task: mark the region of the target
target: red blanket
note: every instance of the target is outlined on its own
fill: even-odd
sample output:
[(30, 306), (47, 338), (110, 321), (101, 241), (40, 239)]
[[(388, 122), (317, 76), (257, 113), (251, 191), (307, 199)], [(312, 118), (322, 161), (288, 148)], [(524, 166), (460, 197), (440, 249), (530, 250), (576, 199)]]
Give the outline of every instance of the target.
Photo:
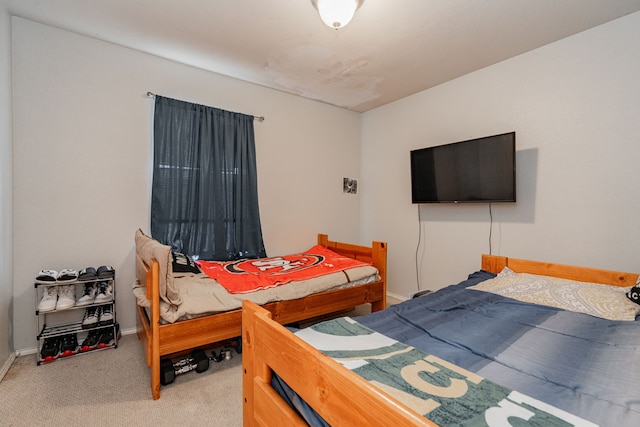
[(340, 255), (320, 245), (316, 245), (304, 253), (268, 258), (241, 260), (229, 262), (204, 261), (200, 260), (195, 261), (206, 275), (215, 280), (233, 294), (250, 292), (273, 287), (295, 281), (305, 280), (359, 266), (372, 265)]

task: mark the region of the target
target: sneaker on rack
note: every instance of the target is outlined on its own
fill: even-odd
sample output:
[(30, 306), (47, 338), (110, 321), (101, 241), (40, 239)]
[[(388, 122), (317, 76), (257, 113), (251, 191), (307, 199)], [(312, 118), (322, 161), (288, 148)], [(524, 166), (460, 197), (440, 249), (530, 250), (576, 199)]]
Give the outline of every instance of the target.
[(95, 329), (88, 332), (87, 337), (83, 341), (80, 348), (80, 352), (85, 352), (96, 349), (99, 342), (104, 331), (100, 329)]
[(100, 312), (98, 324), (101, 326), (105, 326), (113, 323), (113, 316), (112, 305), (104, 305), (106, 306), (101, 306), (101, 312)]
[(93, 328), (91, 327), (97, 326), (101, 311), (102, 307), (90, 307), (86, 309), (84, 317), (81, 323), (82, 329)]
[(97, 291), (97, 287), (95, 282), (89, 282), (84, 285), (83, 295), (76, 301), (75, 306), (83, 306), (93, 304), (96, 296)]
[(43, 295), (41, 300), (38, 305), (38, 312), (46, 312), (55, 310), (58, 297), (58, 290), (57, 286), (45, 286), (43, 289)]
[(60, 338), (56, 336), (56, 337), (45, 338), (40, 352), (41, 362), (50, 362), (56, 360), (60, 354)]
[(78, 344), (76, 332), (71, 334), (65, 335), (60, 337), (61, 344), (60, 345), (60, 357), (66, 357), (77, 354), (78, 350)]
[(75, 286), (73, 285), (58, 286), (58, 298), (56, 306), (56, 310), (61, 310), (70, 308), (74, 306), (76, 301), (75, 296)]
[(113, 292), (111, 283), (104, 281), (100, 281), (97, 285), (98, 291), (94, 303), (100, 303), (112, 301), (113, 297)]
[(96, 348), (101, 348), (99, 349), (110, 347), (114, 345), (115, 343), (114, 335), (113, 331), (113, 327), (111, 328), (104, 329)]

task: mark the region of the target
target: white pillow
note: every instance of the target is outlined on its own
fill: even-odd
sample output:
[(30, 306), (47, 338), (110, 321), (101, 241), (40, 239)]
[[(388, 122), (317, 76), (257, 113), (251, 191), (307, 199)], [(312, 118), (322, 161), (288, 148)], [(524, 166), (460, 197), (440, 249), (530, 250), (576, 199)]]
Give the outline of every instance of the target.
[(490, 279), (468, 288), (471, 289), (489, 292), (521, 301), (554, 307), (611, 320), (633, 321), (640, 312), (640, 305), (634, 303), (627, 298), (626, 294), (632, 287), (622, 287), (593, 283), (575, 281), (547, 276), (543, 276), (524, 273), (516, 273), (506, 267), (494, 279)]

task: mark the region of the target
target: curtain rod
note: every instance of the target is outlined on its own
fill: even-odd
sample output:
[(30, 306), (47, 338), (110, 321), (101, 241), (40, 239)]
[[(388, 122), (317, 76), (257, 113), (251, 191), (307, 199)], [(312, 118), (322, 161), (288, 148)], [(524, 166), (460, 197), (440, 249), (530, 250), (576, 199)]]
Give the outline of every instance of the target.
[[(264, 116), (253, 116), (254, 120), (257, 120), (258, 122), (262, 122), (266, 119), (265, 118)], [(151, 92), (147, 92), (146, 94), (148, 98), (149, 97), (155, 98), (156, 94), (155, 94)]]

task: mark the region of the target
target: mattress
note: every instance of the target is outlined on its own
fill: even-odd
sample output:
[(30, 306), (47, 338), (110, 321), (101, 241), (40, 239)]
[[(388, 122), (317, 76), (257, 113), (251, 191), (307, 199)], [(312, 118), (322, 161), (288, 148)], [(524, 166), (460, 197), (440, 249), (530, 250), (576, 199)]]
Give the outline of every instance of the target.
[[(480, 271), (470, 275), (468, 280), (372, 314), (354, 319), (360, 324), (380, 334), (453, 364), (506, 388), (523, 394), (599, 425), (630, 427), (640, 425), (640, 325), (637, 321), (614, 321), (553, 307), (524, 302), (512, 298), (467, 288), (493, 278), (493, 274)], [(278, 377), (274, 375), (274, 387), (282, 388), (285, 395), (312, 424), (323, 424), (288, 388)]]
[[(271, 302), (295, 299), (316, 293), (374, 282), (379, 279), (376, 268), (369, 265), (347, 269), (346, 274), (342, 272), (333, 273), (308, 280), (296, 281), (270, 288), (243, 294), (232, 294), (214, 280), (202, 273), (196, 274), (173, 274), (173, 286), (177, 293), (181, 303), (177, 306), (161, 300), (160, 309), (161, 319), (165, 322), (173, 323), (177, 321), (240, 308), (243, 300), (247, 299), (261, 305)], [(150, 303), (146, 297), (145, 290), (137, 281), (133, 286), (133, 291), (138, 305), (146, 308), (150, 308)]]

